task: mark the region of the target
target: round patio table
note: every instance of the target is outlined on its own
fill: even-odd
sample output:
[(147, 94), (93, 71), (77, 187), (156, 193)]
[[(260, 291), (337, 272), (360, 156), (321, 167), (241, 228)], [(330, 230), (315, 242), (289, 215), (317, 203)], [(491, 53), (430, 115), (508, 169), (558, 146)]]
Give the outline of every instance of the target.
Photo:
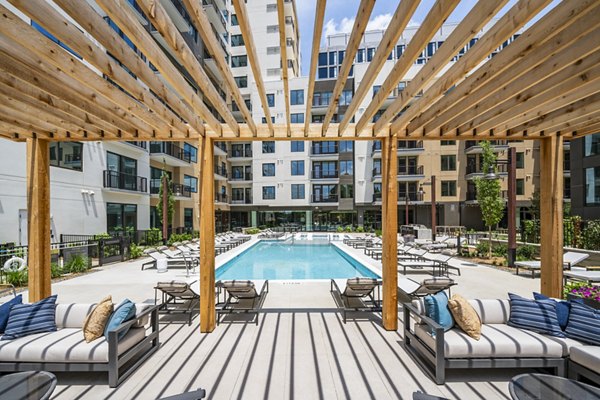
[(57, 380), (53, 374), (43, 371), (30, 371), (26, 372), (22, 372), (5, 375), (0, 377), (0, 399), (22, 400), (45, 400), (49, 399), (56, 386)]
[(513, 377), (509, 384), (509, 391), (513, 400), (600, 400), (600, 389), (577, 381), (551, 375), (550, 374), (524, 374)]

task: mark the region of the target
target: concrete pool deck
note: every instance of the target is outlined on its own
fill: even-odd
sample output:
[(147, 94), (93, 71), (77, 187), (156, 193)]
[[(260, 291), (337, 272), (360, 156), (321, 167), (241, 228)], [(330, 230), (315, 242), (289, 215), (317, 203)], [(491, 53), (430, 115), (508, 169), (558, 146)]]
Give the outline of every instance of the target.
[[(53, 399), (154, 399), (203, 387), (211, 399), (300, 398), (317, 399), (344, 398), (409, 399), (416, 390), (453, 399), (508, 399), (508, 380), (522, 370), (491, 370), (451, 371), (445, 385), (437, 386), (403, 349), (401, 312), (398, 332), (388, 332), (383, 329), (378, 315), (349, 315), (348, 323), (343, 324), (329, 290), (329, 282), (322, 281), (271, 281), (270, 288), (258, 326), (238, 320), (220, 324), (212, 334), (199, 334), (199, 317), (195, 315), (190, 327), (183, 318), (163, 316), (160, 328), (161, 348), (128, 379), (115, 389), (108, 388), (105, 374), (87, 373), (57, 373), (58, 383)], [(185, 270), (173, 269), (161, 274), (154, 269), (140, 270), (147, 258), (100, 267), (95, 272), (53, 284), (52, 288), (60, 303), (81, 302), (95, 302), (110, 293), (116, 303), (126, 297), (138, 302), (153, 302), (155, 282), (167, 280), (196, 280), (197, 274), (186, 278)], [(508, 291), (527, 296), (539, 288), (539, 279), (533, 279), (486, 267), (461, 266), (462, 276), (452, 276), (459, 283), (452, 291), (470, 298), (506, 297)], [(254, 241), (218, 257), (218, 266), (251, 245)], [(348, 249), (356, 258), (365, 257), (361, 249)], [(410, 274), (418, 281), (422, 275)], [(371, 260), (375, 269), (378, 262)]]

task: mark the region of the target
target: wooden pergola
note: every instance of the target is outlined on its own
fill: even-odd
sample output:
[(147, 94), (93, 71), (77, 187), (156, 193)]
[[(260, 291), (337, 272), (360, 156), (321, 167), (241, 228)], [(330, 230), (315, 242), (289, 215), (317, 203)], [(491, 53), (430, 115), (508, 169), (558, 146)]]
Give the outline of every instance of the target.
[[(155, 41), (127, 0), (95, 0), (140, 52), (135, 52), (103, 19), (92, 6), (81, 0), (54, 0), (56, 7), (43, 0), (8, 0), (13, 6), (39, 24), (72, 52), (46, 37), (6, 7), (0, 5), (0, 138), (27, 142), (27, 196), (29, 243), (29, 284), (30, 302), (51, 295), (49, 142), (54, 141), (198, 141), (201, 162), (199, 207), (201, 239), (200, 276), (200, 331), (211, 332), (215, 326), (215, 294), (213, 147), (214, 140), (382, 140), (383, 175), (383, 326), (389, 330), (397, 330), (397, 140), (539, 140), (541, 151), (541, 292), (558, 298), (562, 292), (562, 239), (563, 141), (600, 131), (600, 3), (595, 0), (564, 0), (525, 30), (516, 40), (498, 51), (501, 45), (541, 12), (552, 0), (520, 0), (502, 16), (456, 62), (452, 60), (509, 0), (479, 1), (375, 123), (373, 117), (456, 6), (460, 0), (437, 0), (363, 114), (351, 122), (418, 5), (419, 0), (401, 0), (341, 123), (331, 121), (376, 0), (361, 0), (332, 99), (323, 123), (309, 123), (326, 1), (317, 0), (304, 124), (290, 124), (284, 8), (294, 4), (277, 0), (282, 62), (282, 82), (286, 99), (285, 124), (272, 124), (245, 1), (233, 0), (267, 123), (256, 125), (237, 87), (223, 51), (200, 1), (182, 0), (192, 22), (223, 77), (226, 90), (241, 112), (246, 123), (238, 123), (201, 62), (196, 58), (159, 0), (136, 0), (139, 7), (187, 72), (186, 77)], [(149, 60), (167, 84), (147, 65)], [(191, 78), (199, 90), (194, 90), (187, 80)]]

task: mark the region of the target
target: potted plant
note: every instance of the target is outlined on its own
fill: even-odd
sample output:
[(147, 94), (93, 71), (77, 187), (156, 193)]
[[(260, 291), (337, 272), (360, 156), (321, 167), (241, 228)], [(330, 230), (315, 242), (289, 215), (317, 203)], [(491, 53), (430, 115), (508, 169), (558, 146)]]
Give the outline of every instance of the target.
[(591, 307), (596, 309), (600, 309), (600, 286), (591, 285), (583, 284), (577, 284), (573, 285), (570, 285), (565, 288), (568, 300), (583, 299), (583, 303)]

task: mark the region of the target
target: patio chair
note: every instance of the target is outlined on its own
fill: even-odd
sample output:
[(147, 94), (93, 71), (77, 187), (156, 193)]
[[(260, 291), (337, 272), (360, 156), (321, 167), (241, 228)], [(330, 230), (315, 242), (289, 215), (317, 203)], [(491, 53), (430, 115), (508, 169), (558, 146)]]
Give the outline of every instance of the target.
[[(572, 252), (567, 252), (563, 254), (563, 268), (570, 270), (572, 267), (577, 265), (589, 257), (589, 254), (584, 253)], [(530, 270), (532, 279), (535, 277), (535, 273), (541, 269), (541, 261), (534, 260), (532, 261), (519, 261), (515, 262), (516, 271), (516, 275), (519, 275), (519, 269), (523, 269)]]
[(419, 297), (423, 297), (431, 294), (435, 294), (445, 290), (450, 290), (450, 288), (456, 284), (454, 280), (450, 278), (439, 277), (427, 279), (425, 279), (420, 283), (412, 279), (404, 277), (398, 277), (398, 289), (411, 299)]
[[(436, 276), (436, 269), (439, 269), (439, 275), (447, 275), (449, 267), (448, 264), (449, 261), (454, 255), (441, 254), (427, 253), (418, 258), (406, 260), (406, 259), (399, 260), (398, 266), (402, 267), (404, 276), (406, 273), (407, 267), (413, 269), (419, 269), (432, 268), (432, 275)], [(460, 270), (458, 268), (452, 267), (454, 269), (460, 274)]]
[(147, 265), (153, 265), (156, 267), (158, 260), (167, 260), (167, 267), (178, 268), (184, 267), (189, 274), (190, 267), (195, 268), (193, 264), (198, 262), (198, 259), (190, 258), (183, 255), (175, 257), (171, 257), (155, 248), (149, 248), (144, 250), (144, 254), (150, 256), (154, 261), (147, 263), (144, 263), (141, 268), (143, 271)]
[[(220, 324), (221, 315), (243, 313), (256, 315), (255, 323), (258, 325), (259, 314), (269, 289), (269, 285), (268, 280), (262, 281), (238, 280), (231, 280), (227, 281), (218, 281), (216, 284), (219, 298), (222, 291), (225, 297), (223, 302), (218, 302), (217, 307), (217, 324)], [(260, 291), (257, 291), (257, 287), (260, 287)]]
[(330, 285), (330, 292), (338, 294), (342, 302), (340, 307), (343, 313), (343, 322), (346, 323), (348, 311), (365, 312), (376, 312), (381, 311), (381, 300), (380, 291), (381, 281), (371, 278), (358, 277), (347, 279), (332, 279)]
[[(190, 283), (179, 281), (171, 281), (167, 282), (158, 282), (154, 288), (155, 290), (155, 306), (157, 303), (159, 291), (162, 297), (159, 311), (170, 314), (173, 313), (178, 313), (189, 314), (188, 319), (188, 325), (191, 325), (192, 315), (194, 309), (193, 307), (200, 299), (200, 295), (192, 289)], [(185, 306), (187, 302), (187, 308)]]

